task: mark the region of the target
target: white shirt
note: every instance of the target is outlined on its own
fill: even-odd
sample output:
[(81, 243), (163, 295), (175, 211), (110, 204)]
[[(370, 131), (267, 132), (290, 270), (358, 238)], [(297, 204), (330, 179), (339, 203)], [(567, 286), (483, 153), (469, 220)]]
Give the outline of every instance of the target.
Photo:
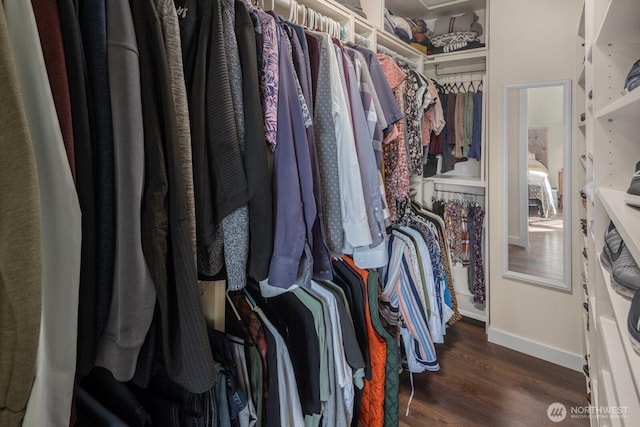
[(335, 370), (334, 374), (337, 385), (340, 389), (342, 396), (336, 394), (336, 410), (341, 411), (349, 426), (353, 417), (353, 408), (355, 396), (354, 392), (353, 373), (352, 369), (348, 364), (345, 353), (342, 332), (337, 303), (333, 293), (312, 280), (311, 288), (323, 301), (327, 308), (330, 316), (330, 321), (333, 326), (330, 331), (332, 336), (333, 347), (332, 345)]
[[(345, 96), (346, 87), (341, 77), (342, 61), (342, 55), (334, 49), (340, 49), (336, 47), (329, 53), (331, 88), (332, 112), (334, 119), (337, 144), (338, 169), (341, 200), (342, 223), (347, 243), (352, 247), (367, 246), (373, 243), (369, 229), (361, 177), (355, 144), (355, 139), (351, 119), (350, 109)], [(321, 34), (328, 40), (330, 47), (334, 46), (328, 34)]]
[(31, 2), (27, 1), (10, 1), (4, 3), (8, 31), (17, 73), (17, 78), (34, 149), (40, 190), (42, 217), (42, 313), (35, 380), (32, 388), (23, 422), (24, 426), (68, 426), (70, 418), (76, 359), (81, 238), (81, 212), (64, 145), (51, 91)]

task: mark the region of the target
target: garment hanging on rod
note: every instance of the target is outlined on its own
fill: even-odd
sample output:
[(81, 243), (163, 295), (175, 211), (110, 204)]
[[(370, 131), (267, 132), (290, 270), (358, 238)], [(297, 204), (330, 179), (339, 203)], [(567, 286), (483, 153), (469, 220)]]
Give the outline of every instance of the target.
[[(456, 163), (472, 158), (477, 160), (481, 160), (482, 124), (482, 87), (484, 75), (479, 79), (474, 79), (473, 71), (469, 73), (454, 73), (444, 77), (437, 84), (444, 114), (446, 118), (446, 125), (442, 132), (434, 138), (429, 150), (430, 159), (435, 162), (437, 155), (442, 155), (440, 174), (453, 170)], [(464, 82), (478, 82), (471, 91), (471, 85), (466, 86)]]
[[(148, 328), (146, 344), (134, 355), (114, 349), (114, 364), (124, 355), (137, 363), (133, 384), (143, 406), (160, 412), (164, 408), (157, 404), (160, 395), (175, 414), (185, 415), (185, 403), (172, 400), (178, 382), (183, 394), (203, 405), (202, 413), (212, 415), (216, 406), (227, 408), (227, 400), (214, 403), (226, 390), (208, 388), (210, 383), (227, 385), (228, 373), (236, 371), (228, 360), (219, 360), (220, 344), (239, 344), (240, 339), (223, 340), (216, 331), (209, 330), (199, 310), (197, 272), (208, 279), (209, 268), (216, 261), (229, 286), (244, 287), (246, 279), (269, 280), (278, 276), (284, 292), (295, 294), (292, 284), (309, 285), (310, 277), (336, 275), (335, 281), (356, 278), (343, 268), (322, 264), (328, 258), (324, 220), (334, 214), (345, 244), (336, 246), (336, 253), (343, 254), (356, 245), (353, 265), (360, 265), (357, 252), (381, 248), (384, 256), (373, 261), (376, 268), (386, 264), (385, 190), (393, 194), (396, 188), (381, 186), (380, 172), (391, 175), (408, 171), (410, 161), (389, 155), (381, 172), (383, 131), (392, 140), (393, 125), (406, 113), (399, 108), (374, 52), (346, 47), (326, 33), (308, 30), (249, 4), (227, 0), (206, 2), (206, 10), (192, 10), (188, 20), (185, 8), (179, 17), (172, 2), (149, 0), (134, 3), (138, 38), (145, 53), (140, 55), (145, 71), (141, 73), (145, 95), (157, 87), (161, 96), (140, 96), (138, 101), (158, 108), (145, 108), (141, 123), (149, 142), (143, 193), (155, 198), (151, 181), (165, 185), (159, 200), (168, 194), (172, 215), (162, 203), (146, 213), (159, 221), (141, 221), (147, 231), (163, 226), (161, 216), (180, 219), (183, 208), (196, 224), (195, 254), (181, 244), (191, 233), (170, 233), (142, 243), (159, 251), (158, 260), (144, 250), (145, 262), (166, 286), (158, 286), (158, 299), (169, 308), (156, 311), (152, 326)], [(448, 314), (449, 302), (431, 288), (420, 302), (422, 310), (436, 312), (421, 329), (441, 341), (444, 327)], [(419, 236), (398, 223), (399, 240), (441, 272), (438, 250), (426, 241), (436, 233)], [(435, 353), (426, 362), (410, 343), (429, 337), (395, 329), (390, 339), (404, 341), (405, 352), (413, 355), (412, 366), (434, 363)], [(185, 195), (179, 177), (197, 173), (195, 208), (173, 196), (175, 191)], [(283, 415), (270, 425), (288, 425), (304, 416), (285, 398), (275, 407)], [(315, 123), (330, 124), (321, 130), (332, 134), (335, 152), (350, 158), (343, 164), (319, 153), (326, 141)], [(338, 23), (314, 15), (314, 25), (338, 36)], [(323, 216), (324, 194), (338, 194), (330, 214)], [(272, 184), (289, 199), (276, 199), (276, 218), (266, 218), (273, 211)], [(419, 111), (425, 101), (401, 94), (403, 103)], [(385, 408), (384, 416), (394, 411), (386, 406), (394, 399), (374, 396), (369, 401)], [(400, 71), (411, 76), (411, 85), (426, 86), (406, 65)], [(363, 287), (359, 281), (356, 286), (340, 288), (345, 299)], [(173, 77), (184, 82), (183, 97), (176, 97)], [(282, 238), (276, 243), (279, 227), (296, 234), (294, 239)], [(183, 129), (175, 123), (175, 116), (191, 118), (190, 125)], [(289, 15), (296, 23), (302, 9), (293, 2)], [(234, 385), (228, 406), (244, 401), (234, 394), (238, 389)], [(386, 378), (397, 376), (397, 366), (385, 367)], [(262, 294), (253, 297), (254, 314), (259, 312)], [(335, 175), (334, 187), (321, 188), (329, 175)], [(399, 353), (387, 338), (387, 357)], [(381, 380), (367, 379), (372, 389), (380, 390)], [(177, 280), (174, 276), (188, 271), (193, 280)], [(232, 320), (245, 315), (241, 310), (229, 310)], [(343, 398), (336, 397), (336, 404), (354, 397), (345, 389)], [(151, 64), (165, 64), (155, 74), (148, 71)], [(285, 337), (275, 345), (283, 357)], [(405, 203), (409, 204), (408, 191), (397, 197)], [(283, 378), (294, 369), (281, 369), (277, 373)], [(259, 343), (239, 346), (258, 351)], [(442, 292), (444, 279), (433, 279)], [(165, 355), (157, 358), (160, 339)], [(315, 121), (325, 110), (327, 122)], [(412, 262), (411, 275), (422, 274)], [(354, 273), (364, 277), (364, 270), (353, 267)], [(162, 266), (172, 266), (168, 279)], [(189, 134), (191, 147), (181, 145)], [(295, 397), (290, 375), (287, 386)], [(185, 97), (188, 107), (176, 105)], [(278, 177), (271, 177), (272, 161)], [(306, 56), (305, 46), (317, 56)], [(377, 291), (380, 285), (375, 281), (369, 285)], [(67, 396), (71, 395), (70, 387), (62, 386)], [(190, 418), (199, 418), (196, 411), (188, 413)], [(180, 295), (190, 291), (188, 302)], [(355, 373), (352, 382), (363, 378)], [(395, 298), (390, 288), (385, 295)], [(338, 97), (338, 108), (331, 103)], [(376, 308), (369, 316), (378, 316)]]
[[(447, 238), (451, 252), (451, 259), (453, 264), (460, 263), (467, 268), (468, 284), (469, 290), (473, 297), (474, 304), (484, 304), (486, 299), (486, 288), (483, 255), (483, 229), (485, 212), (479, 200), (444, 200), (434, 196), (433, 210), (444, 219)], [(456, 194), (461, 194), (465, 197), (475, 197), (463, 192), (450, 192)]]

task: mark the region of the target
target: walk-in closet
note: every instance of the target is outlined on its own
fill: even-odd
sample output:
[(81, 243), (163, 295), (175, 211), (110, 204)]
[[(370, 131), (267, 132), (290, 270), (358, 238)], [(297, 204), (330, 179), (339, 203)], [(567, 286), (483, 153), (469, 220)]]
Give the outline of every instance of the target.
[(640, 2), (629, 0), (3, 0), (0, 13), (0, 427), (177, 426), (219, 427), (574, 426), (640, 426), (640, 159)]

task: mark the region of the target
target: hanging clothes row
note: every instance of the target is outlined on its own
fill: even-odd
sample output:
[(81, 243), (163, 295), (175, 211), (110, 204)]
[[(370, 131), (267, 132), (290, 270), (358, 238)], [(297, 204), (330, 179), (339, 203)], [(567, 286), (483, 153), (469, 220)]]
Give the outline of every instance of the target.
[(379, 49), (383, 52), (378, 55), (388, 81), (393, 90), (397, 103), (405, 114), (385, 135), (384, 153), (385, 185), (392, 222), (402, 222), (404, 216), (409, 214), (410, 193), (409, 186), (410, 175), (423, 175), (423, 166), (426, 161), (432, 136), (441, 132), (445, 125), (445, 118), (436, 86), (432, 80), (417, 72), (401, 57), (393, 54), (384, 49)]
[(398, 398), (399, 366), (396, 339), (383, 328), (378, 312), (379, 277), (377, 271), (359, 269), (350, 257), (346, 256), (342, 259), (333, 261), (335, 275), (332, 281), (312, 281), (309, 288), (298, 287), (288, 291), (262, 284), (250, 284), (242, 291), (230, 293), (227, 315), (228, 331), (259, 349), (260, 363), (247, 364), (239, 370), (247, 375), (245, 383), (251, 383), (251, 387), (245, 392), (256, 409), (257, 425), (343, 425), (357, 425), (359, 421), (365, 425), (398, 425)]
[[(383, 268), (387, 278), (368, 287), (385, 292), (368, 301), (369, 307), (385, 306), (368, 313), (373, 326), (384, 318), (391, 324), (389, 335), (366, 323), (366, 302), (348, 305), (362, 321), (355, 333), (366, 366), (361, 399), (379, 421), (380, 386), (387, 396), (394, 388), (373, 374), (365, 350), (383, 338), (393, 354), (392, 340), (402, 340), (410, 372), (438, 369), (433, 343), (442, 342), (446, 323), (456, 319), (456, 306), (440, 231), (420, 221), (409, 200), (409, 175), (420, 170), (424, 147), (422, 117), (439, 103), (433, 83), (403, 64), (359, 46), (345, 44), (327, 34), (285, 21), (280, 17), (241, 0), (101, 0), (75, 5), (69, 0), (56, 3), (12, 2), (4, 4), (0, 18), (0, 58), (7, 70), (7, 84), (1, 87), (17, 114), (2, 116), (20, 138), (25, 184), (18, 187), (30, 195), (29, 212), (3, 208), (1, 214), (17, 224), (18, 212), (37, 230), (21, 252), (30, 265), (1, 286), (12, 296), (28, 282), (27, 298), (2, 298), (3, 312), (12, 313), (6, 327), (17, 343), (1, 348), (2, 371), (21, 373), (12, 377), (12, 402), (1, 401), (11, 425), (36, 424), (45, 419), (56, 425), (90, 424), (124, 400), (135, 415), (128, 423), (138, 425), (172, 423), (246, 420), (247, 398), (238, 392), (246, 382), (228, 351), (230, 338), (207, 327), (201, 307), (198, 280), (226, 279), (229, 290), (239, 291), (254, 282), (254, 301), (269, 297), (268, 290), (280, 289), (287, 302), (298, 288), (313, 289), (315, 283), (348, 281), (370, 269)], [(294, 354), (291, 369), (276, 371), (283, 375), (298, 372), (299, 383), (288, 377), (288, 390), (298, 389), (301, 414), (316, 425), (321, 414), (315, 391), (300, 390), (301, 363)], [(286, 333), (271, 343), (284, 359), (295, 317), (271, 324), (265, 307), (267, 329)], [(353, 409), (344, 416), (356, 421), (367, 413), (355, 390)], [(283, 401), (276, 406), (285, 420), (301, 420)], [(397, 300), (412, 297), (407, 311), (397, 312)], [(12, 152), (12, 133), (2, 139), (3, 152)], [(1, 176), (9, 182), (21, 175), (11, 167)], [(110, 384), (114, 396), (100, 395), (101, 384)], [(345, 375), (335, 375), (336, 384), (348, 386)], [(419, 288), (417, 300), (406, 293)], [(375, 395), (366, 399), (368, 386)], [(276, 411), (271, 403), (263, 412)]]
[[(468, 77), (464, 79), (461, 77), (455, 78), (451, 81), (444, 83), (445, 76), (442, 83), (436, 83), (437, 88), (446, 124), (439, 134), (435, 134), (433, 141), (429, 149), (430, 162), (434, 162), (436, 155), (442, 155), (442, 163), (439, 173), (444, 173), (453, 170), (456, 163), (466, 161), (471, 158), (481, 161), (482, 125), (483, 79), (474, 80)], [(433, 175), (438, 172), (431, 166), (427, 175)]]
[(446, 236), (451, 252), (451, 261), (453, 265), (459, 264), (467, 268), (469, 292), (473, 295), (473, 302), (480, 305), (486, 304), (486, 286), (483, 256), (484, 240), (483, 228), (485, 212), (481, 202), (484, 196), (470, 193), (451, 191), (436, 190), (433, 199), (433, 211), (444, 220)]

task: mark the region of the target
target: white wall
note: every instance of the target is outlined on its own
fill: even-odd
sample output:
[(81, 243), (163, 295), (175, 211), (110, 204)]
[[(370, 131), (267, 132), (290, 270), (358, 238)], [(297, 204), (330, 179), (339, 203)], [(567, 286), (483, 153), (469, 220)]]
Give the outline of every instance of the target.
[[(581, 0), (491, 0), (489, 62), (489, 186), (488, 190), (490, 207), (489, 222), (491, 233), (489, 254), (490, 296), (490, 317), (489, 336), (490, 340), (579, 370), (582, 363), (581, 286), (574, 283), (572, 293), (510, 280), (503, 278), (503, 252), (506, 247), (503, 212), (505, 174), (503, 168), (503, 85), (569, 79), (573, 80), (576, 73), (576, 36), (581, 8)], [(579, 277), (579, 271), (574, 269), (573, 275)]]

